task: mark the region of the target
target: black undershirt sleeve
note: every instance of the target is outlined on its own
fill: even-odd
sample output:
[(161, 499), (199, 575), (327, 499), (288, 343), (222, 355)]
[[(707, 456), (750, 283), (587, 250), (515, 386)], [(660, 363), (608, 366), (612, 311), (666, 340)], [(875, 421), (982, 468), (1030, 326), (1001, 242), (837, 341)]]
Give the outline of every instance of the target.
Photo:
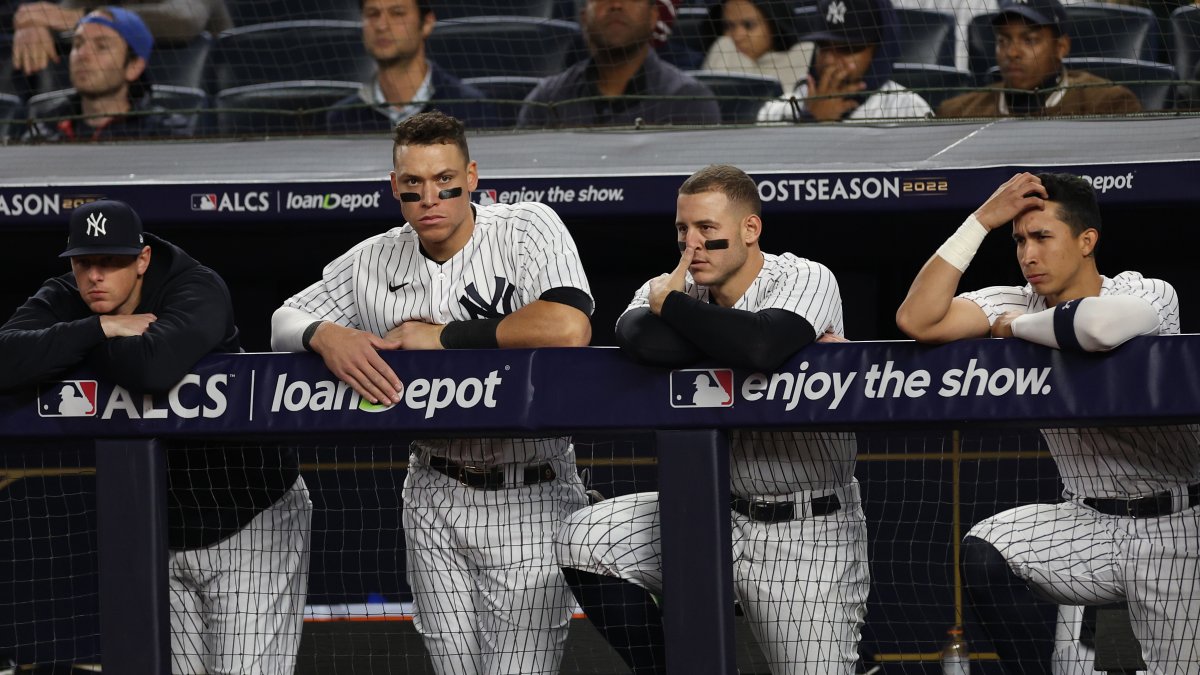
[(626, 355), (641, 363), (661, 366), (676, 367), (688, 365), (703, 358), (704, 354), (699, 348), (666, 323), (661, 317), (654, 315), (646, 306), (625, 312), (619, 319), (616, 326), (615, 337), (617, 344)]
[(795, 352), (815, 340), (816, 334), (812, 325), (804, 318), (790, 311), (772, 308), (754, 312), (722, 307), (695, 299), (681, 292), (676, 291), (668, 294), (662, 307), (661, 318), (679, 334), (684, 335), (706, 355), (724, 364), (763, 371), (773, 371), (785, 362)]
[(579, 310), (590, 317), (594, 309), (594, 302), (587, 292), (575, 287), (554, 287), (541, 294), (538, 299), (570, 306)]

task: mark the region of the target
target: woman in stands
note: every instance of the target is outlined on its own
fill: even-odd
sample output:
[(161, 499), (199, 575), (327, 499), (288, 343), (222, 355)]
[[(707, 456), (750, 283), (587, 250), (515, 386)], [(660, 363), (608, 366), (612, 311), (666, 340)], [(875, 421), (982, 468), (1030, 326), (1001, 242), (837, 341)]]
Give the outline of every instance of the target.
[(786, 91), (806, 77), (813, 48), (812, 42), (799, 42), (791, 15), (792, 3), (781, 0), (727, 0), (713, 9), (722, 33), (708, 50), (702, 68), (706, 70), (756, 74), (779, 79)]

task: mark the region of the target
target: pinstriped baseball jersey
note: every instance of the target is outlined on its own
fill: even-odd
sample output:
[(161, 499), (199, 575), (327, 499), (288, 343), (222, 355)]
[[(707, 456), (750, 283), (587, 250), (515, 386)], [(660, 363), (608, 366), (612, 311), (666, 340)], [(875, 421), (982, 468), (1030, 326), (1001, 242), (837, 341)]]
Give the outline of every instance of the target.
[[(407, 223), (364, 241), (326, 266), (321, 280), (286, 301), (285, 306), (298, 308), (320, 318), (382, 336), (406, 320), (415, 320), (437, 324), (507, 315), (537, 300), (547, 290), (571, 286), (592, 295), (573, 240), (556, 212), (541, 203), (474, 205), (475, 228), (464, 248), (442, 264), (423, 256), (416, 231)], [(550, 439), (535, 443), (501, 439), (476, 439), (468, 441), (444, 440), (420, 442), (433, 453), (457, 461), (491, 463), (520, 462), (560, 455), (568, 442), (564, 439)]]
[[(1045, 429), (1043, 435), (1058, 467), (1067, 491), (1077, 496), (1124, 499), (1155, 493), (1200, 480), (1200, 427), (1193, 425), (1088, 429)], [(1142, 298), (1154, 308), (1160, 318), (1159, 335), (1179, 334), (1179, 307), (1176, 292), (1170, 284), (1161, 280), (1144, 278), (1139, 272), (1125, 271), (1112, 278), (1102, 277), (1101, 296), (1126, 295)], [(1047, 309), (1045, 298), (1022, 286), (996, 286), (958, 295), (981, 306), (991, 324), (1007, 311), (1039, 312)]]
[[(849, 433), (827, 433), (768, 432), (737, 430), (731, 436), (731, 488), (734, 493), (745, 497), (778, 495), (805, 490), (825, 491), (848, 483), (853, 479), (855, 450), (854, 435)], [(784, 309), (805, 318), (819, 335), (829, 331), (842, 336), (844, 328), (840, 291), (834, 274), (822, 264), (787, 253), (779, 255), (763, 253), (764, 263), (762, 270), (733, 308), (754, 312), (766, 309)], [(708, 287), (695, 284), (689, 273), (685, 281), (685, 293), (694, 298), (709, 302)], [(649, 305), (649, 281), (638, 290), (626, 311)]]

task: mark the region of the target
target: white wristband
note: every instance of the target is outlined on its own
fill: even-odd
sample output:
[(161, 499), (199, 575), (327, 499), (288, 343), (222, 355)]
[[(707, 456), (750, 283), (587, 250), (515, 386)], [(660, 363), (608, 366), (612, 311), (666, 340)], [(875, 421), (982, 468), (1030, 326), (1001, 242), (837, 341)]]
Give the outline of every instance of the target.
[(960, 271), (964, 273), (988, 233), (987, 229), (972, 214), (964, 222), (937, 250), (937, 255)]

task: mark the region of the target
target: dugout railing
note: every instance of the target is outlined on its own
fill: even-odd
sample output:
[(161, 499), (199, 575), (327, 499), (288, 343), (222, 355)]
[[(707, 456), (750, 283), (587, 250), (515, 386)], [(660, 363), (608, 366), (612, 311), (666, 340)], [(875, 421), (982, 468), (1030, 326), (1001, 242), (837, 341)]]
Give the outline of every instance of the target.
[[(405, 400), (391, 409), (375, 410), (334, 379), (315, 355), (249, 354), (206, 357), (168, 395), (142, 398), (82, 371), (29, 390), (0, 397), (0, 436), (7, 446), (21, 440), (95, 441), (101, 654), (106, 671), (147, 673), (168, 672), (166, 603), (165, 462), (155, 439), (245, 437), (274, 440), (300, 436), (372, 439), (387, 435), (532, 435), (588, 431), (654, 431), (657, 443), (659, 487), (661, 491), (668, 663), (671, 672), (734, 672), (727, 429), (852, 429), (863, 435), (912, 429), (1056, 425), (1155, 424), (1200, 420), (1200, 337), (1188, 335), (1136, 339), (1107, 355), (1067, 353), (1013, 340), (976, 340), (929, 348), (904, 341), (813, 345), (803, 349), (775, 373), (755, 373), (708, 364), (677, 371), (635, 365), (612, 348), (385, 353), (406, 386)], [(68, 416), (55, 409), (63, 382), (91, 384), (79, 388), (92, 403), (91, 414)], [(698, 370), (727, 391), (727, 401), (698, 406), (691, 400)], [(956, 492), (960, 449), (957, 434), (951, 449)], [(947, 624), (963, 622), (961, 600), (957, 598)], [(954, 537), (961, 536), (955, 494)], [(330, 394), (314, 405), (317, 390)]]

